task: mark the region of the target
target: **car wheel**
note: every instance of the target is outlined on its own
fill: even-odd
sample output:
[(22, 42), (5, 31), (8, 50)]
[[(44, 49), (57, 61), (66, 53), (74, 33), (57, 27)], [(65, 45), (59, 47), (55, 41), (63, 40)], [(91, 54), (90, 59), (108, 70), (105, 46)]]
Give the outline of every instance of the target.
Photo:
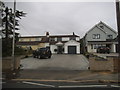
[(50, 58), (51, 58), (51, 56), (47, 57)]
[(39, 56), (35, 56), (38, 58), (39, 58)]
[(41, 56), (39, 54), (38, 58), (41, 59)]

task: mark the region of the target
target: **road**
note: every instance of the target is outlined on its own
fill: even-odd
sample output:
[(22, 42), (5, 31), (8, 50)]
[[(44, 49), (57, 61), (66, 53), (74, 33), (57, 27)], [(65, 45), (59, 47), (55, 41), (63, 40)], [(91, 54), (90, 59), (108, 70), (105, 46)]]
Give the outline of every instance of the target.
[(62, 81), (64, 82), (54, 81), (55, 82), (51, 81), (11, 81), (9, 82), (3, 83), (3, 88), (76, 88), (85, 87), (89, 87), (104, 88), (109, 88), (113, 87), (120, 88), (120, 86), (118, 84), (114, 84), (113, 82), (113, 84), (105, 83), (97, 83), (93, 82), (91, 83), (87, 83), (73, 82), (66, 82)]
[(85, 56), (81, 55), (52, 55), (51, 59), (39, 59), (31, 57), (27, 58), (21, 60), (21, 64), (23, 65), (23, 69), (31, 69), (38, 70), (36, 69), (41, 70), (88, 70), (89, 64), (88, 60)]

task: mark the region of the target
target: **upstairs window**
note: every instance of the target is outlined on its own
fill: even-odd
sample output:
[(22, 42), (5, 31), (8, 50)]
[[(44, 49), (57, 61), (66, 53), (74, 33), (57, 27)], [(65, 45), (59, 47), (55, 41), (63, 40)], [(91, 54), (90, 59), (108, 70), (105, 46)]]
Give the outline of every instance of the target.
[(108, 39), (113, 39), (113, 35), (108, 35)]
[(20, 38), (19, 41), (24, 41), (24, 39), (22, 38)]
[(41, 38), (36, 38), (36, 41), (41, 41)]
[(70, 40), (76, 40), (76, 37), (70, 37)]
[(31, 38), (28, 40), (31, 41)]
[(55, 38), (50, 38), (50, 41), (55, 41)]
[(100, 39), (100, 34), (93, 34), (93, 39)]
[(57, 41), (62, 41), (62, 39), (63, 38), (59, 37), (58, 36)]

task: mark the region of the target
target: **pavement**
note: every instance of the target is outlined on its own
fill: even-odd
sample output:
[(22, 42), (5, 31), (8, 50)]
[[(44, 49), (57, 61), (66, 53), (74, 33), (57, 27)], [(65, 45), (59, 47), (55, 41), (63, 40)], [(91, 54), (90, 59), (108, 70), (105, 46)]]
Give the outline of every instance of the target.
[(58, 70), (60, 71), (56, 70), (34, 70), (36, 71), (32, 70), (22, 70), (24, 71), (20, 71), (19, 76), (15, 79), (18, 80), (29, 80), (27, 81), (31, 80), (35, 81), (33, 80), (62, 80), (77, 81), (100, 81), (100, 80), (102, 81), (107, 80), (117, 82), (119, 78), (118, 79), (118, 75), (120, 75), (119, 73), (105, 72), (107, 71), (101, 72), (95, 72), (87, 70), (86, 71), (82, 70), (84, 71), (78, 70)]

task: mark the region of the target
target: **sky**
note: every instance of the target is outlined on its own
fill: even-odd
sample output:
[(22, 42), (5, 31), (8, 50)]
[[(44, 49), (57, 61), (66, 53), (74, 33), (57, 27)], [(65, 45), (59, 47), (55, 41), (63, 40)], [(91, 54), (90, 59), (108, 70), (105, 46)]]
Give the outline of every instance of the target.
[[(30, 1), (24, 2), (17, 2), (16, 7), (17, 10), (20, 10), (25, 12), (26, 13), (27, 13), (26, 17), (24, 17), (19, 21), (20, 25), (19, 28), (20, 28), (19, 32), (21, 35), (22, 36), (34, 36), (45, 35), (45, 32), (49, 32), (51, 36), (52, 35), (61, 35), (72, 34), (74, 31), (74, 33), (82, 38), (88, 30), (90, 30), (93, 26), (101, 21), (108, 25), (116, 31), (117, 31), (116, 11), (115, 3), (114, 0), (111, 0), (111, 2), (54, 2), (56, 1), (52, 2), (28, 2)], [(9, 7), (13, 7), (13, 2), (5, 2), (5, 5)]]

